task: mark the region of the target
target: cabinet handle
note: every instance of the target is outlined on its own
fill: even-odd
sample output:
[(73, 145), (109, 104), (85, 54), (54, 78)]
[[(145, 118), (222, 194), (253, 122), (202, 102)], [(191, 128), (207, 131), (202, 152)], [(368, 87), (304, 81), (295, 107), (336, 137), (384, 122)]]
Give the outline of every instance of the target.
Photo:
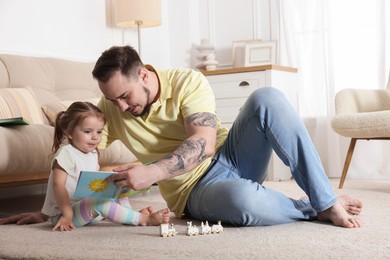
[(238, 85), (241, 87), (245, 86), (249, 86), (250, 85), (247, 81), (243, 81)]

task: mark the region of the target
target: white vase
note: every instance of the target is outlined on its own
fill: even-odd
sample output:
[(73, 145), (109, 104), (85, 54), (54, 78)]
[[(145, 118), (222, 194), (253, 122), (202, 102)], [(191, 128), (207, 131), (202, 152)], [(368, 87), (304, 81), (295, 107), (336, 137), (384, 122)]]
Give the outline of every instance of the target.
[(214, 45), (212, 45), (208, 39), (201, 39), (201, 43), (197, 46), (197, 50), (200, 52), (196, 55), (196, 57), (201, 63), (196, 66), (198, 69), (202, 69), (211, 70), (216, 69), (216, 66), (218, 63), (215, 58), (215, 49)]

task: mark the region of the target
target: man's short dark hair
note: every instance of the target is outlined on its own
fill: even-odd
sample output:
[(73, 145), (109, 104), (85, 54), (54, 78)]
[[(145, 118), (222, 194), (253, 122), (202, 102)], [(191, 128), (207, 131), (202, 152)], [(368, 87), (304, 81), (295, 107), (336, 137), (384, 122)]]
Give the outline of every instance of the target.
[(138, 54), (134, 48), (130, 46), (115, 46), (103, 52), (97, 61), (92, 72), (94, 78), (101, 82), (106, 83), (110, 80), (114, 73), (119, 70), (122, 74), (126, 76), (130, 76), (136, 78), (138, 75), (140, 68), (145, 67), (141, 60)]

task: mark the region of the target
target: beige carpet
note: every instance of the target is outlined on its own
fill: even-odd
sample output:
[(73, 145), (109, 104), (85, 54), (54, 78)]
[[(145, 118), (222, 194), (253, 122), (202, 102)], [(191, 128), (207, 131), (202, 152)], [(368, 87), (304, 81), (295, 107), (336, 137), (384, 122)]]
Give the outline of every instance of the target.
[[(361, 216), (365, 226), (360, 229), (348, 229), (335, 227), (327, 224), (315, 222), (303, 222), (267, 227), (248, 227), (242, 228), (224, 227), (224, 233), (219, 235), (207, 235), (191, 237), (185, 235), (186, 225), (186, 220), (172, 219), (179, 234), (175, 237), (164, 238), (159, 237), (159, 227), (138, 227), (118, 225), (106, 222), (80, 228), (72, 232), (63, 233), (59, 232), (50, 232), (50, 223), (23, 226), (9, 225), (0, 227), (0, 259), (7, 259), (371, 259), (390, 259), (390, 181), (361, 181), (347, 180), (344, 190), (335, 189), (338, 194), (346, 193), (359, 198), (365, 203), (365, 209)], [(151, 204), (156, 208), (161, 208), (165, 205), (155, 186), (149, 195), (136, 197), (132, 204), (137, 208)], [(284, 192), (292, 197), (297, 198), (303, 194), (293, 181), (266, 182), (265, 185)], [(332, 184), (336, 187), (338, 180), (332, 180)], [(0, 207), (0, 211), (4, 214), (4, 204)], [(192, 222), (199, 225), (197, 221)]]

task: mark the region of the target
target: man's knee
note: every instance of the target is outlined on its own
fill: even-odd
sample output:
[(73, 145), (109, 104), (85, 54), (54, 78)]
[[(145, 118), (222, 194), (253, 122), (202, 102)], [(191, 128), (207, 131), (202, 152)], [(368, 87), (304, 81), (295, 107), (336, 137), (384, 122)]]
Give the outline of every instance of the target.
[(276, 104), (280, 104), (281, 101), (285, 102), (285, 97), (283, 93), (279, 90), (273, 87), (264, 87), (258, 89), (253, 92), (252, 93), (248, 99), (250, 102), (254, 102), (258, 104), (265, 104), (269, 105)]

